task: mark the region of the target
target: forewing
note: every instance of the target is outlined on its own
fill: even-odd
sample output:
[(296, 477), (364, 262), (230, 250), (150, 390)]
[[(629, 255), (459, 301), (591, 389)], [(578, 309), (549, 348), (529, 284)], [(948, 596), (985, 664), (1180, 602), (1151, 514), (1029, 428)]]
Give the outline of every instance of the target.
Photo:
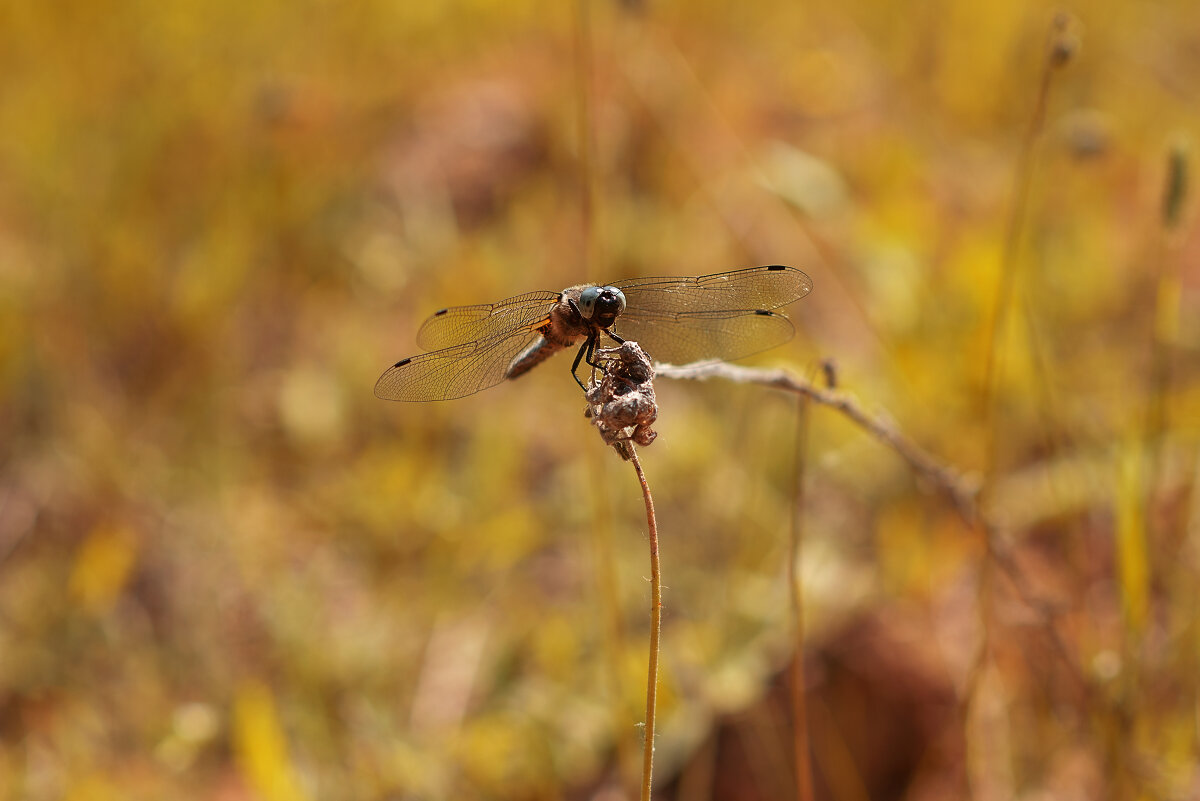
[(782, 314), (765, 310), (746, 312), (715, 311), (671, 314), (659, 313), (629, 316), (627, 310), (612, 328), (623, 339), (636, 341), (653, 360), (663, 363), (682, 364), (713, 359), (732, 360), (742, 358), (787, 342), (795, 332), (790, 320)]
[(687, 312), (772, 310), (795, 301), (807, 295), (812, 289), (811, 279), (802, 271), (791, 267), (772, 265), (695, 277), (659, 277), (628, 279), (612, 284), (624, 292), (627, 304), (626, 313), (632, 312), (636, 315), (664, 312), (668, 313)]
[(738, 359), (782, 344), (792, 337), (795, 329), (785, 315), (770, 311), (806, 296), (812, 289), (811, 279), (799, 269), (783, 266), (766, 266), (697, 277), (661, 277), (630, 279), (614, 283), (625, 294), (627, 306), (612, 329), (621, 337), (638, 341), (652, 358), (661, 362), (680, 364), (709, 359)]
[(559, 297), (558, 293), (541, 291), (519, 295), (496, 303), (453, 307), (438, 311), (424, 322), (417, 335), (417, 344), (422, 350), (435, 351), (486, 340), (526, 328), (548, 316), (549, 310)]
[(382, 399), (414, 402), (454, 399), (473, 394), (503, 381), (515, 357), (540, 337), (536, 330), (526, 326), (487, 339), (437, 350), (402, 360), (384, 372), (375, 385), (375, 395)]

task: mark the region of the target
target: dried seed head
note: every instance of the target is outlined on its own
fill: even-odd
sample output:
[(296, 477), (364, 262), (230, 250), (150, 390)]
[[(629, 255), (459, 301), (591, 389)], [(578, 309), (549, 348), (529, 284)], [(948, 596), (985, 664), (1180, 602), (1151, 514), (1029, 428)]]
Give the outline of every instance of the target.
[(1175, 230), (1179, 224), (1188, 190), (1188, 154), (1186, 145), (1182, 139), (1177, 139), (1169, 148), (1167, 162), (1167, 178), (1163, 196), (1162, 217), (1164, 228), (1169, 231)]
[(827, 358), (821, 361), (822, 370), (827, 388), (831, 390), (837, 389), (837, 362), (832, 358)]
[(616, 348), (597, 350), (596, 360), (602, 371), (602, 377), (592, 384), (587, 393), (588, 407), (586, 414), (597, 428), (606, 444), (612, 445), (626, 461), (631, 457), (630, 443), (647, 446), (657, 437), (651, 426), (658, 416), (653, 384), (654, 372), (649, 359), (635, 342), (625, 342)]
[(1071, 15), (1061, 11), (1055, 16), (1051, 33), (1049, 58), (1051, 67), (1058, 68), (1065, 66), (1071, 59), (1080, 46), (1079, 36), (1076, 32), (1077, 25)]

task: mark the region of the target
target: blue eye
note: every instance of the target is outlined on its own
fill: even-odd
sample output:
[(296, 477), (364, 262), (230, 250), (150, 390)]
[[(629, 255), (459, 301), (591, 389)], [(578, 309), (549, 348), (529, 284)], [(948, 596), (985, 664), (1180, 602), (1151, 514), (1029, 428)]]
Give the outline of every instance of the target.
[(626, 306), (625, 298), (620, 289), (612, 286), (588, 286), (581, 289), (578, 298), (575, 302), (575, 306), (584, 319), (594, 322), (604, 328), (612, 325), (617, 316), (623, 312)]
[(592, 319), (597, 302), (602, 292), (602, 288), (597, 286), (592, 286), (584, 289), (581, 293), (580, 298), (577, 304), (582, 315), (587, 319)]

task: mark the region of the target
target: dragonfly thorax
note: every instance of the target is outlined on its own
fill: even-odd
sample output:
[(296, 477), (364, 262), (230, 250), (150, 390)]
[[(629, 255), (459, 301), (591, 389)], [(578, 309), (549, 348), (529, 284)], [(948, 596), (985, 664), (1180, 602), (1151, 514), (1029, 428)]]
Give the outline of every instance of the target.
[(602, 328), (608, 328), (626, 308), (626, 299), (621, 290), (612, 286), (590, 286), (583, 289), (576, 304), (579, 312), (586, 320)]

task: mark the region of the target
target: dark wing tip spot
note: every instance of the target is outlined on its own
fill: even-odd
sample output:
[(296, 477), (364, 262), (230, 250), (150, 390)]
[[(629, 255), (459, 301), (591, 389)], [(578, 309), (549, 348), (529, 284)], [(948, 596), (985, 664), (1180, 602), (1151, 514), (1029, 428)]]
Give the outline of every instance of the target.
[(756, 309), (754, 313), (758, 315), (769, 316), (776, 316), (774, 312), (768, 310), (760, 309)]
[(444, 308), (435, 312), (432, 316), (435, 317), (445, 315), (449, 310), (448, 308)]
[(393, 365), (393, 368), (398, 368), (404, 366), (412, 361), (412, 357), (408, 357), (399, 361)]
[(787, 270), (788, 267), (781, 265), (771, 265), (767, 267), (768, 271), (780, 271)]

